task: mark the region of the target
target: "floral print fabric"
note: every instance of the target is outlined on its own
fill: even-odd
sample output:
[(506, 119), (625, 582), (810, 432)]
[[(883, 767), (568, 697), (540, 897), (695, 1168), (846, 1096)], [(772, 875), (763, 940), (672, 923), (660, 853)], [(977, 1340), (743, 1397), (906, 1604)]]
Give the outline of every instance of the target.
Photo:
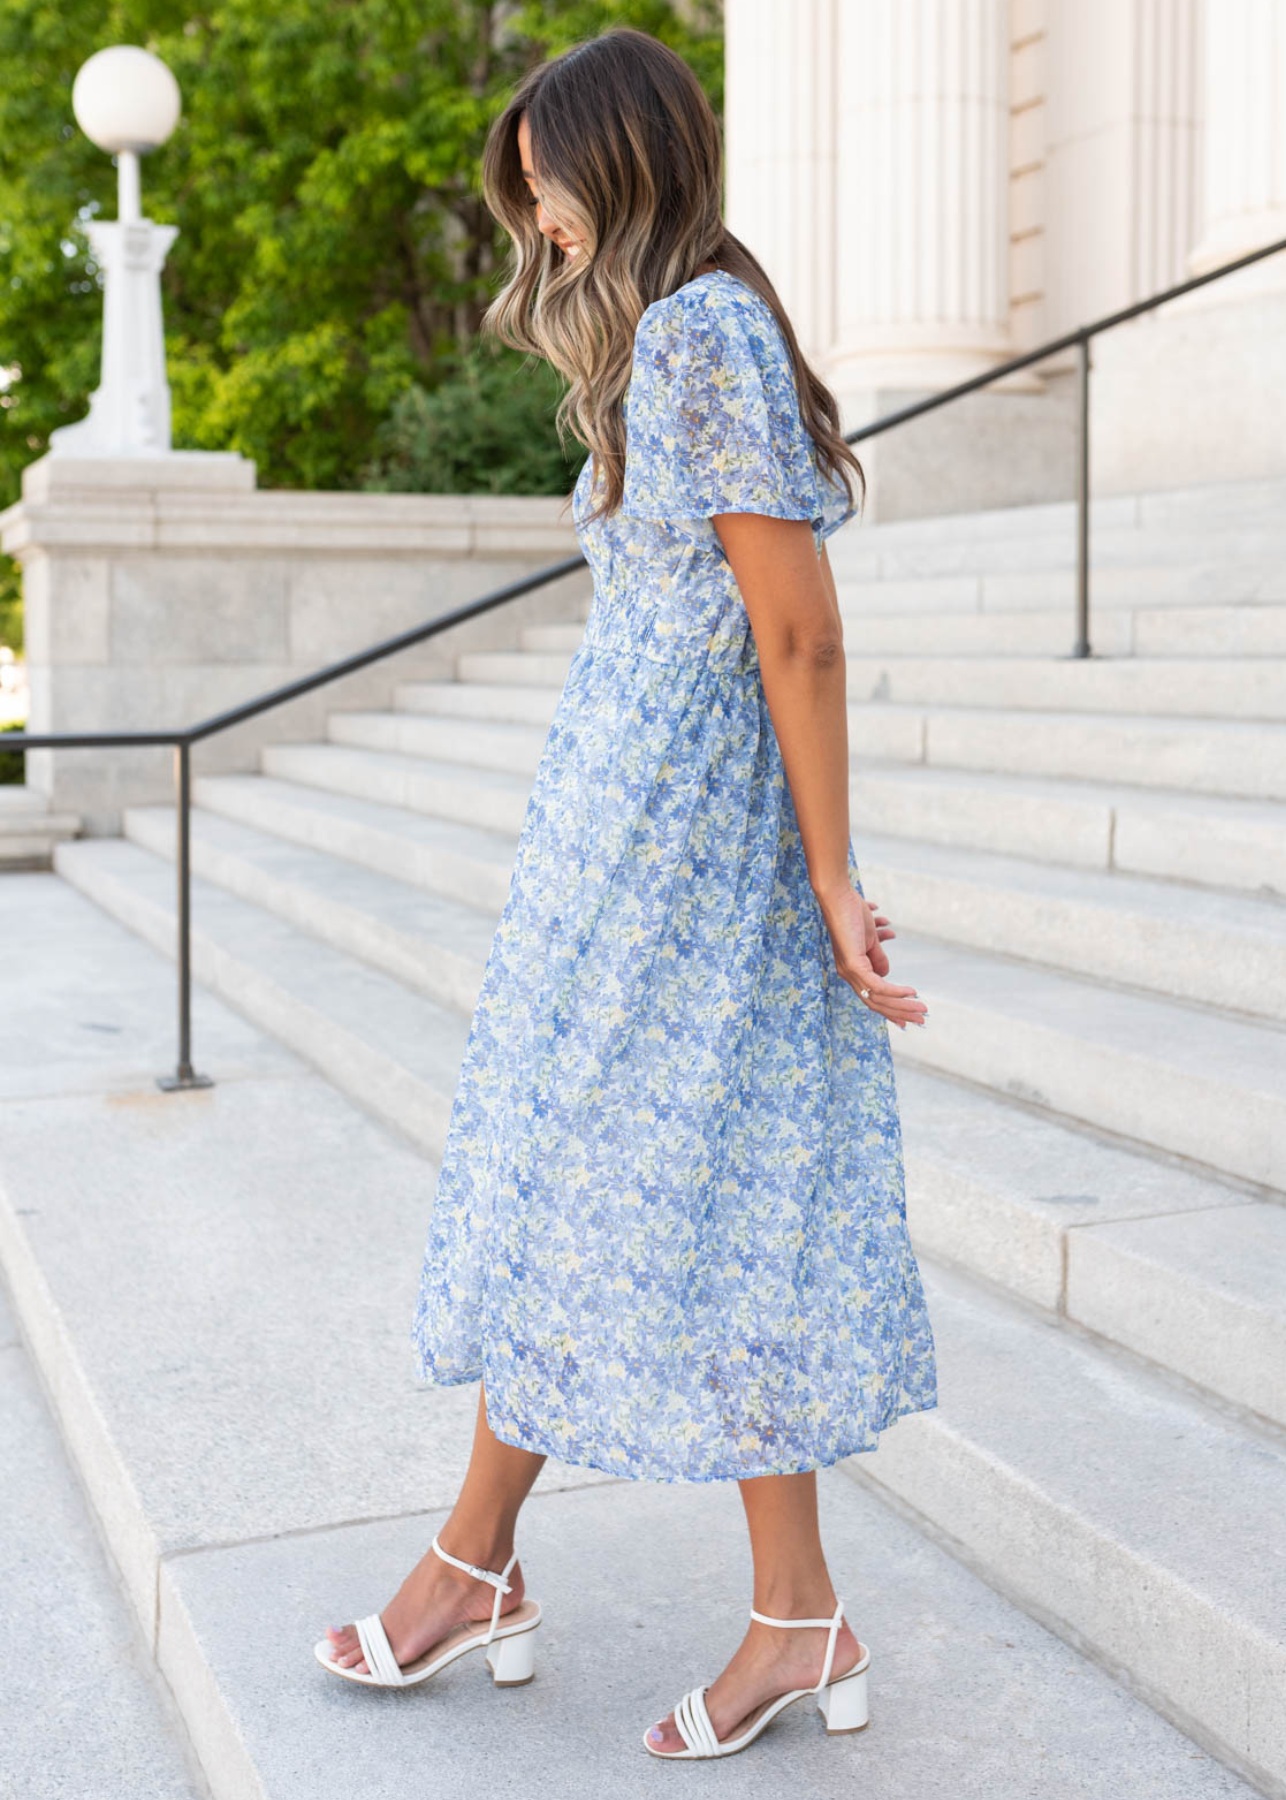
[(502, 1441), (631, 1478), (698, 1482), (809, 1470), (869, 1448), (900, 1415), (936, 1406), (934, 1341), (906, 1224), (901, 1132), (888, 1025), (839, 978), (808, 872), (744, 604), (710, 517), (730, 510), (812, 521), (817, 547), (852, 514), (842, 490), (822, 480), (798, 410), (791, 359), (770, 307), (737, 277), (715, 270), (647, 308), (638, 327), (628, 392), (625, 502), (614, 516), (587, 524), (594, 464), (587, 461), (573, 495), (577, 532), (594, 577), (594, 598), (540, 760), (466, 1046), (430, 1218), (412, 1337), (421, 1378), (439, 1386), (484, 1379), (489, 1426)]

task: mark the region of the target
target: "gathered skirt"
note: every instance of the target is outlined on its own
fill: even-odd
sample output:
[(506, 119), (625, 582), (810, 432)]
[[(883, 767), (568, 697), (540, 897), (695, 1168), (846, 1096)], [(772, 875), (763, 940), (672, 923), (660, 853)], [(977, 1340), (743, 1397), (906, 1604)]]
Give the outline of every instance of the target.
[[(437, 1386), (484, 1380), (489, 1427), (501, 1441), (616, 1474), (663, 1481), (731, 1479), (809, 1470), (869, 1448), (898, 1417), (937, 1405), (933, 1335), (907, 1226), (900, 1122), (889, 1027), (839, 976), (815, 896), (750, 633), (701, 657), (668, 655), (664, 641), (614, 641), (590, 627), (569, 669), (527, 806), (506, 903), (491, 946), (463, 1060), (432, 1206), (412, 1335), (420, 1377)], [(850, 840), (850, 876), (862, 890)]]

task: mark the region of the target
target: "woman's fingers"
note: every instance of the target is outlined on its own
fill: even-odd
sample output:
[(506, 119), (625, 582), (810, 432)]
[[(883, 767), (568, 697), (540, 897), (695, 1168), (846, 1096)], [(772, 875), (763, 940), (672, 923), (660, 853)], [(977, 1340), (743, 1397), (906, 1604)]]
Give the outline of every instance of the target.
[[(887, 940), (897, 935), (887, 918), (874, 902), (866, 900), (866, 904), (874, 931), (875, 945), (870, 947), (877, 949)], [(882, 960), (887, 964), (887, 958), (882, 956)]]
[(841, 969), (840, 973), (860, 995), (862, 989), (866, 989), (865, 1004), (903, 1028), (908, 1023), (924, 1024), (927, 1016), (927, 1004), (918, 997), (915, 988), (887, 982), (867, 971), (859, 970), (848, 971)]
[[(888, 980), (889, 961), (881, 942), (896, 935), (874, 901), (852, 888), (846, 902), (832, 900), (823, 904), (823, 912), (831, 937), (837, 972), (864, 1000), (865, 1004), (903, 1029), (909, 1023), (925, 1024), (928, 1009), (913, 987), (894, 983)], [(861, 923), (855, 942), (852, 928), (855, 920)]]

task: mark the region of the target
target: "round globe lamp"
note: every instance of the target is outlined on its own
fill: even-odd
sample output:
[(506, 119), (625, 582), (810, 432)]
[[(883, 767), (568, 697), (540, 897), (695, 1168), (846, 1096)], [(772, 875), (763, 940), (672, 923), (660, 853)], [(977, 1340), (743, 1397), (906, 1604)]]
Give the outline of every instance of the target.
[(75, 77), (72, 92), (73, 112), (82, 130), (102, 151), (118, 156), (119, 219), (132, 222), (140, 217), (138, 157), (164, 143), (173, 131), (181, 113), (180, 89), (170, 69), (153, 53), (136, 46), (120, 45), (103, 48), (86, 60)]

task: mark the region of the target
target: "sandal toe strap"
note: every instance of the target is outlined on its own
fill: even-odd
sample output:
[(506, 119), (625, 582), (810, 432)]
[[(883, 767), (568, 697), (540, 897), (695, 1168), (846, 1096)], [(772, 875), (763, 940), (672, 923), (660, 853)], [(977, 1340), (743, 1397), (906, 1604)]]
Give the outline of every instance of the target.
[(686, 1746), (702, 1757), (718, 1754), (719, 1741), (711, 1723), (704, 1699), (705, 1688), (697, 1687), (684, 1696), (675, 1709), (676, 1726)]
[(405, 1677), (390, 1644), (378, 1613), (356, 1621), (355, 1626), (368, 1668), (380, 1683), (391, 1686), (404, 1685)]

